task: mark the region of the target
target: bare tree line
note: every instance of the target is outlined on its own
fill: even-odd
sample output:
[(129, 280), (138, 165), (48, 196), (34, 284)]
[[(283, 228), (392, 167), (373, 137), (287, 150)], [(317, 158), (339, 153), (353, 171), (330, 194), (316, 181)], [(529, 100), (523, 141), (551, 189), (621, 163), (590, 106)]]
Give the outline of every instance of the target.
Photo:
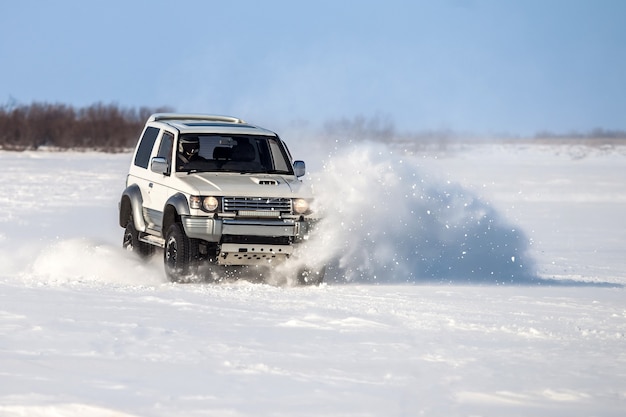
[(115, 104), (96, 103), (87, 107), (77, 108), (63, 104), (35, 103), (27, 105), (7, 105), (0, 107), (0, 149), (13, 150), (39, 149), (43, 147), (66, 149), (89, 149), (105, 151), (117, 151), (134, 147), (146, 120), (151, 113), (171, 110), (164, 108), (123, 108)]
[(600, 128), (595, 128), (587, 132), (572, 131), (567, 133), (558, 133), (547, 131), (542, 131), (536, 134), (534, 138), (545, 139), (620, 139), (626, 139), (626, 131), (622, 130), (612, 130)]
[[(45, 148), (62, 149), (86, 149), (113, 152), (126, 150), (135, 146), (138, 137), (149, 115), (156, 112), (168, 112), (173, 110), (167, 107), (153, 108), (144, 107), (136, 108), (123, 108), (116, 104), (97, 103), (87, 107), (77, 108), (63, 104), (35, 103), (27, 105), (6, 104), (0, 107), (0, 149), (9, 150), (28, 150)], [(328, 121), (322, 128), (322, 135), (350, 142), (371, 141), (400, 144), (438, 144), (442, 146), (449, 142), (460, 141), (479, 138), (470, 134), (456, 132), (450, 129), (428, 130), (406, 133), (397, 131), (392, 121), (387, 118), (378, 116), (370, 117), (358, 116)], [(532, 140), (548, 140), (583, 139), (596, 141), (596, 139), (613, 140), (626, 140), (626, 130), (608, 130), (597, 128), (585, 133), (573, 132), (566, 133), (538, 132)], [(524, 139), (506, 135), (498, 135), (498, 139)]]
[(389, 118), (378, 116), (368, 118), (363, 116), (358, 116), (350, 119), (345, 118), (329, 121), (324, 126), (324, 134), (335, 137), (341, 137), (345, 140), (352, 141), (364, 140), (390, 142), (439, 142), (490, 139), (521, 139), (525, 140), (542, 139), (586, 139), (590, 140), (599, 139), (609, 140), (614, 139), (621, 140), (626, 138), (626, 130), (612, 130), (600, 128), (595, 128), (586, 132), (572, 131), (562, 133), (547, 131), (540, 131), (531, 137), (521, 137), (517, 135), (506, 133), (489, 134), (485, 136), (467, 132), (461, 132), (448, 128), (410, 132), (399, 132)]

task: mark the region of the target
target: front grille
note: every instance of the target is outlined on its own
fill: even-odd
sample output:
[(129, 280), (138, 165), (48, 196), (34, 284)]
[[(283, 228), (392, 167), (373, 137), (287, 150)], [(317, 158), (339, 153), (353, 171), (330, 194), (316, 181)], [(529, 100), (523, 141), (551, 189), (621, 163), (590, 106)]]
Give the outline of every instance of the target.
[(291, 212), (291, 199), (287, 198), (264, 198), (242, 197), (224, 197), (223, 202), (223, 208), (225, 212), (233, 212), (246, 211), (251, 212), (266, 211)]

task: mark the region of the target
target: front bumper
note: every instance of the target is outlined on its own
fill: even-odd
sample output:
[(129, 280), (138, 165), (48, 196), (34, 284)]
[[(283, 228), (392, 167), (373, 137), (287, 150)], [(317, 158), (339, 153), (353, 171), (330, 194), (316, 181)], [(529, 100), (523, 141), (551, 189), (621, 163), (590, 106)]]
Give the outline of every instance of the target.
[(266, 220), (260, 219), (225, 219), (205, 217), (189, 216), (183, 216), (181, 219), (186, 235), (191, 238), (201, 239), (210, 242), (220, 242), (223, 235), (240, 236), (283, 237), (292, 237), (297, 240), (304, 237), (304, 235), (308, 230), (308, 222), (289, 219)]
[[(218, 264), (227, 265), (253, 265), (266, 264), (283, 261), (291, 256), (294, 249), (293, 244), (307, 238), (312, 223), (306, 220), (284, 219), (254, 219), (218, 218), (183, 216), (181, 220), (186, 233), (188, 237), (219, 244)], [(272, 244), (268, 242), (274, 240), (282, 242), (279, 244)]]

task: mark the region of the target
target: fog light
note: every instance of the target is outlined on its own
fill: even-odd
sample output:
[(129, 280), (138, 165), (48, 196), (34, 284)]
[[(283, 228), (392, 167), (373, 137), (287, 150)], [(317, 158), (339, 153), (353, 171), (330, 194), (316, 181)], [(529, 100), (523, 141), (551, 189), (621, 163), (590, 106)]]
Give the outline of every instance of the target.
[(193, 209), (200, 209), (201, 205), (201, 198), (198, 196), (190, 196), (190, 207)]
[(294, 199), (293, 202), (293, 209), (295, 213), (299, 214), (303, 214), (307, 212), (309, 208), (309, 203), (304, 199)]

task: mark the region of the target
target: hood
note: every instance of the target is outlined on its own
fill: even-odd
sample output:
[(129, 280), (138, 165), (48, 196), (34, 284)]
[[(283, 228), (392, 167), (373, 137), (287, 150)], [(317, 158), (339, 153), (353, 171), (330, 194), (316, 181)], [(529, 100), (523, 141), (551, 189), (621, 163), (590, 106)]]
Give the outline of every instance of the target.
[(178, 174), (173, 178), (178, 183), (176, 188), (191, 195), (208, 195), (242, 197), (277, 197), (292, 198), (297, 197), (308, 198), (312, 196), (310, 189), (294, 176), (288, 175), (260, 174), (218, 173), (195, 173), (191, 174)]

